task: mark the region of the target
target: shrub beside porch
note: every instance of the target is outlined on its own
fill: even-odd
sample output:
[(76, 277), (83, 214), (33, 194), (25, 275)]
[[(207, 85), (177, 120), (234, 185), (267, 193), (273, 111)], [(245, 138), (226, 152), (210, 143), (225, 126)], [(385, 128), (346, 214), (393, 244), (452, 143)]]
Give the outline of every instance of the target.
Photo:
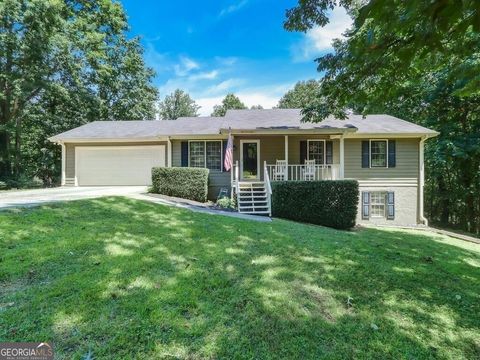
[(348, 229), (355, 226), (359, 193), (358, 182), (353, 180), (338, 180), (336, 181), (294, 181), (272, 182), (272, 215), (276, 217), (284, 218), (301, 222), (309, 223), (331, 227), (339, 229)]
[(207, 202), (208, 186), (209, 170), (204, 168), (178, 167), (172, 167), (170, 168), (162, 167), (152, 169), (152, 186), (151, 191), (155, 193), (192, 200), (202, 202)]

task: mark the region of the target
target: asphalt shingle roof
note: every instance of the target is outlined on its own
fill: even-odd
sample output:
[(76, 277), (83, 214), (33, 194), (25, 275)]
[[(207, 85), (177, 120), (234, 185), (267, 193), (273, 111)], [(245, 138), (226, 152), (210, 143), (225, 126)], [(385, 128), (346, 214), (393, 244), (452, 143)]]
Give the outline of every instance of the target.
[(149, 139), (163, 136), (198, 135), (215, 135), (230, 128), (234, 130), (308, 130), (337, 129), (341, 131), (354, 131), (359, 134), (387, 134), (391, 133), (433, 135), (437, 134), (435, 131), (389, 115), (368, 115), (364, 117), (360, 115), (351, 115), (345, 120), (341, 120), (330, 117), (318, 123), (307, 123), (301, 122), (301, 111), (297, 109), (270, 109), (266, 110), (229, 110), (224, 117), (202, 117), (180, 118), (176, 120), (128, 121), (95, 121), (49, 138), (53, 141), (65, 141), (79, 139)]

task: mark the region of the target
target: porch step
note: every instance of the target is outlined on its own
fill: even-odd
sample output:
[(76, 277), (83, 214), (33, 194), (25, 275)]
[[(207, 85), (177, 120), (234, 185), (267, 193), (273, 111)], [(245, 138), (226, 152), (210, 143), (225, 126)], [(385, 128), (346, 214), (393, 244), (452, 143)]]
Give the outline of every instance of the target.
[(75, 178), (67, 178), (66, 177), (64, 186), (75, 186)]
[(241, 213), (249, 214), (266, 215), (271, 215), (271, 209), (270, 198), (267, 193), (264, 182), (242, 182), (238, 183), (238, 191), (237, 195), (238, 211)]

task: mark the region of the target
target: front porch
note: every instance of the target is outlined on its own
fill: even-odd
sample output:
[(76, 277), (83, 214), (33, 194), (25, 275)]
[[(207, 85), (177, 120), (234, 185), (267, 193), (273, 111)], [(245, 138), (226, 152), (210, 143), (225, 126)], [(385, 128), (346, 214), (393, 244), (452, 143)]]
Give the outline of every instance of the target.
[(234, 138), (234, 149), (233, 154), (234, 164), (231, 174), (231, 182), (233, 187), (237, 181), (244, 182), (252, 182), (266, 181), (266, 174), (269, 181), (304, 181), (337, 180), (344, 178), (344, 141), (342, 135), (287, 135), (283, 136), (273, 135), (249, 136), (237, 134)]
[(273, 135), (251, 136), (239, 135), (234, 137), (234, 148), (233, 155), (234, 163), (230, 173), (231, 179), (232, 196), (236, 196), (240, 212), (270, 214), (271, 210), (270, 202), (271, 188), (271, 182), (280, 181), (305, 181), (338, 180), (344, 178), (344, 140), (342, 135)]

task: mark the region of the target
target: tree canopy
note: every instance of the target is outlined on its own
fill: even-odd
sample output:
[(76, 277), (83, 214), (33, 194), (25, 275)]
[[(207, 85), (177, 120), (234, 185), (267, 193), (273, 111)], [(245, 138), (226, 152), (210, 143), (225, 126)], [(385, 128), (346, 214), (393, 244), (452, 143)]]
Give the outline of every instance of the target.
[(159, 104), (159, 114), (161, 119), (168, 120), (175, 120), (180, 117), (194, 117), (199, 116), (198, 111), (201, 108), (196, 103), (190, 96), (189, 94), (177, 88), (174, 92), (166, 96)]
[(280, 99), (278, 104), (278, 108), (289, 109), (298, 109), (306, 107), (314, 101), (318, 95), (318, 91), (320, 86), (320, 82), (312, 79), (307, 81), (300, 81), (295, 84), (294, 88), (290, 90)]
[[(353, 18), (353, 27), (345, 33), (345, 39), (333, 41), (334, 52), (317, 59), (319, 71), (324, 74), (319, 92), (314, 101), (303, 109), (304, 120), (319, 121), (331, 114), (341, 118), (345, 118), (347, 108), (362, 114), (385, 112), (436, 129), (442, 134), (436, 139), (427, 142), (427, 165), (426, 208), (432, 221), (448, 226), (458, 226), (469, 231), (480, 232), (480, 204), (477, 197), (480, 192), (480, 86), (480, 2), (471, 0), (453, 2), (440, 0), (426, 1), (417, 0), (407, 1), (395, 0), (387, 2), (376, 0), (361, 2), (344, 0), (339, 2)], [(330, 0), (299, 1), (298, 6), (288, 11), (285, 26), (287, 30), (306, 31), (315, 26), (324, 26), (328, 21), (327, 12), (335, 6), (336, 1)]]
[(220, 117), (225, 115), (227, 111), (227, 110), (238, 109), (247, 109), (247, 106), (235, 95), (231, 93), (227, 94), (223, 100), (221, 105), (216, 105), (214, 106), (214, 110), (211, 116), (215, 116)]
[(107, 0), (75, 0), (67, 1), (45, 0), (4, 0), (0, 4), (0, 181), (18, 183), (22, 177), (40, 176), (47, 184), (59, 176), (60, 148), (49, 143), (47, 137), (93, 120), (134, 119), (154, 118), (157, 90), (152, 84), (153, 71), (145, 66), (143, 59), (143, 51), (137, 38), (127, 39), (128, 25), (125, 12), (119, 2)]

